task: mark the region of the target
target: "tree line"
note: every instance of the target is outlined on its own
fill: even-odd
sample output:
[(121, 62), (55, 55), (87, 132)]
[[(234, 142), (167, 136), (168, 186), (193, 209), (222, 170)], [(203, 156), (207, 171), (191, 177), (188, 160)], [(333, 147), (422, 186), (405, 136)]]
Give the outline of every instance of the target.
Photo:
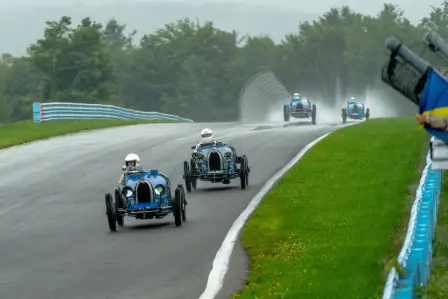
[(277, 44), (267, 36), (241, 36), (236, 32), (220, 30), (210, 21), (201, 22), (197, 20), (181, 19), (143, 36), (139, 42), (134, 39), (135, 31), (128, 33), (125, 25), (114, 19), (103, 25), (87, 18), (74, 27), (71, 18), (64, 16), (56, 21), (48, 21), (42, 38), (31, 44), (24, 57), (14, 57), (9, 54), (2, 54), (0, 61), (0, 122), (31, 119), (32, 101), (50, 102), (54, 101), (113, 104), (132, 109), (170, 113), (200, 121), (232, 121), (238, 118), (238, 96), (245, 82), (258, 72), (271, 69), (291, 92), (295, 91), (320, 97), (330, 104), (336, 101), (335, 94), (362, 96), (380, 81), (380, 67), (384, 62), (384, 39), (392, 34), (410, 45), (419, 44), (427, 30), (435, 30), (448, 41), (448, 0), (445, 1), (417, 24), (411, 24), (399, 7), (391, 4), (384, 4), (383, 9), (375, 16), (362, 15), (345, 6), (339, 9), (333, 8), (313, 22), (298, 23), (298, 33), (287, 33), (282, 42)]

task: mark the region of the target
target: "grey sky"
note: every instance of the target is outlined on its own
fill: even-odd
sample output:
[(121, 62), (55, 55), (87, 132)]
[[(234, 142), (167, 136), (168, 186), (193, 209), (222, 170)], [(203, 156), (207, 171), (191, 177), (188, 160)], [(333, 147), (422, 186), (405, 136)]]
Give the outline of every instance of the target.
[[(235, 2), (257, 5), (274, 6), (278, 8), (293, 9), (305, 13), (316, 14), (320, 14), (326, 11), (333, 6), (338, 6), (347, 5), (360, 12), (366, 14), (375, 14), (381, 9), (383, 2), (371, 0), (316, 0), (312, 1), (298, 0), (232, 0)], [(430, 6), (439, 6), (443, 0), (393, 0), (388, 2), (399, 5), (404, 10), (406, 15), (411, 21), (416, 22), (430, 12)], [(84, 3), (88, 5), (102, 4), (106, 3), (111, 4), (139, 2), (155, 2), (157, 1), (145, 0), (128, 1), (126, 0), (117, 1), (111, 0), (91, 0), (87, 1), (65, 0), (0, 0), (0, 5), (33, 5), (41, 5), (45, 4), (62, 5), (72, 3)], [(208, 2), (219, 3), (229, 3), (229, 0), (164, 0), (156, 2), (172, 2), (170, 3), (180, 2), (192, 4)]]
[[(197, 18), (201, 21), (210, 20), (219, 28), (225, 30), (236, 30), (240, 35), (247, 34), (253, 35), (267, 34), (276, 42), (280, 42), (288, 33), (297, 33), (299, 22), (308, 21), (315, 19), (333, 7), (349, 6), (356, 11), (369, 15), (376, 15), (381, 9), (384, 2), (377, 2), (372, 0), (201, 0), (66, 0), (0, 0), (0, 36), (2, 40), (0, 44), (0, 53), (8, 52), (17, 55), (22, 55), (31, 43), (42, 37), (45, 26), (45, 21), (58, 19), (64, 15), (72, 17), (75, 24), (85, 17), (89, 17), (103, 24), (112, 18), (116, 18), (121, 23), (126, 24), (129, 30), (136, 29), (138, 33), (134, 42), (138, 43), (142, 35), (182, 18)], [(398, 5), (405, 11), (405, 15), (415, 24), (424, 16), (428, 16), (432, 6), (440, 6), (442, 0), (391, 0), (391, 3)], [(195, 4), (202, 5), (196, 9)]]

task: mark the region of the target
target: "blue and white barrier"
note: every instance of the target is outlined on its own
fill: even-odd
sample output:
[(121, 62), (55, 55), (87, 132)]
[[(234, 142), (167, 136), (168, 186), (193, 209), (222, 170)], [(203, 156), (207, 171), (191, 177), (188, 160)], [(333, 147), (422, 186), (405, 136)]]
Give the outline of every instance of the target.
[(406, 299), (417, 298), (418, 287), (427, 287), (431, 270), (432, 254), (432, 244), (435, 227), (437, 223), (437, 213), (439, 205), (443, 174), (442, 170), (435, 170), (431, 168), (431, 163), (430, 153), (427, 154), (427, 165), (423, 171), (419, 186), (416, 192), (416, 199), (412, 207), (411, 216), (405, 241), (398, 258), (398, 262), (405, 273), (400, 275), (394, 268), (390, 271), (383, 293), (383, 299)]
[(45, 103), (33, 102), (33, 117), (35, 123), (58, 120), (81, 119), (156, 119), (171, 120), (185, 122), (194, 122), (193, 120), (174, 115), (155, 112), (146, 112), (133, 110), (111, 105), (93, 104), (59, 102)]

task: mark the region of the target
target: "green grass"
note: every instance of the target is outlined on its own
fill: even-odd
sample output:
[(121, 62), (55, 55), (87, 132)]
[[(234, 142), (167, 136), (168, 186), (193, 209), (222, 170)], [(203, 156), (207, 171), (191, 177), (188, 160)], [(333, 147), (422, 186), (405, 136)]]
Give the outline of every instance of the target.
[(0, 126), (0, 149), (33, 141), (81, 131), (98, 129), (111, 127), (131, 125), (151, 123), (162, 123), (171, 122), (173, 121), (157, 120), (130, 120), (108, 119), (99, 119), (97, 120), (67, 120), (53, 121), (44, 123), (22, 122), (7, 124), (3, 126)]
[(435, 238), (433, 244), (433, 261), (428, 289), (426, 296), (426, 298), (433, 299), (444, 299), (448, 298), (448, 201), (448, 176), (444, 173), (443, 183), (443, 187), (439, 206), (437, 226), (435, 232)]
[(427, 151), (429, 138), (426, 133), (417, 127), (414, 119), (374, 119), (355, 126), (347, 127), (334, 132), (311, 149), (299, 163), (289, 171), (281, 181), (274, 187), (249, 220), (242, 234), (242, 241), (251, 261), (250, 273), (242, 292), (234, 295), (234, 299), (282, 298), (287, 299), (347, 299), (380, 298), (385, 280), (385, 260), (396, 257), (403, 242), (397, 242), (397, 236), (405, 235), (404, 218), (409, 219), (408, 207), (415, 198), (415, 183), (419, 181), (421, 170), (421, 162)]

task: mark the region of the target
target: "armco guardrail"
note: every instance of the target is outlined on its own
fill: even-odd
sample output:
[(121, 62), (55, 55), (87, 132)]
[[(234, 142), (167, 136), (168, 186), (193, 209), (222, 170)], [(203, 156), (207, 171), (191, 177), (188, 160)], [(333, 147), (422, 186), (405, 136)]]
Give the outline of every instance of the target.
[(428, 283), (430, 273), (432, 257), (432, 242), (435, 228), (437, 221), (437, 214), (441, 192), (443, 175), (442, 170), (435, 170), (431, 169), (431, 163), (430, 154), (428, 153), (427, 160), (427, 164), (423, 172), (416, 194), (416, 199), (412, 207), (411, 216), (405, 241), (398, 258), (398, 262), (405, 273), (401, 274), (394, 268), (390, 271), (383, 294), (383, 299), (409, 299), (417, 297), (418, 287), (426, 287)]
[(58, 120), (79, 119), (158, 119), (171, 120), (185, 122), (193, 122), (193, 120), (184, 118), (174, 115), (155, 112), (146, 112), (133, 110), (110, 105), (95, 104), (73, 103), (58, 102), (46, 103), (33, 102), (33, 114), (34, 122), (42, 122)]

